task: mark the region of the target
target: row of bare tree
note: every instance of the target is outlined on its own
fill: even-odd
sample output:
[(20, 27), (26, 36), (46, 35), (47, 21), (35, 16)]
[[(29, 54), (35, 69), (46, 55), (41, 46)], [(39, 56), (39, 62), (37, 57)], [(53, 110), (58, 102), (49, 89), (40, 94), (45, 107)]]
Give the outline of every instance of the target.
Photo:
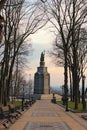
[(67, 99), (68, 95), (68, 69), (70, 73), (69, 77), (70, 81), (70, 85), (72, 92), (72, 101), (75, 101), (75, 109), (78, 109), (79, 95), (79, 84), (82, 77), (83, 77), (84, 71), (86, 69), (87, 57), (87, 27), (86, 29), (87, 23), (87, 0), (50, 0), (52, 1), (47, 1), (45, 4), (45, 8), (47, 7), (46, 13), (48, 17), (49, 20), (52, 24), (55, 29), (54, 34), (55, 32), (56, 38), (54, 45), (53, 43), (53, 48), (51, 52), (50, 52), (56, 59), (56, 64), (60, 66), (60, 65), (64, 66), (64, 94), (66, 102), (66, 109), (68, 109), (68, 103)]
[(18, 69), (21, 65), (24, 66), (24, 64), (26, 61), (24, 57), (32, 52), (31, 44), (32, 43), (28, 42), (29, 38), (29, 36), (33, 34), (38, 30), (44, 26), (47, 22), (45, 19), (45, 14), (44, 12), (40, 12), (40, 2), (28, 2), (24, 0), (7, 0), (5, 4), (1, 13), (5, 20), (5, 22), (3, 26), (3, 33), (4, 37), (0, 47), (0, 74), (1, 72), (0, 81), (0, 102), (4, 104), (6, 106), (13, 86), (15, 90), (14, 91), (14, 92), (16, 96), (18, 92), (20, 87), (23, 83), (24, 78), (23, 77), (21, 73), (22, 73), (22, 69), (20, 72)]
[[(87, 59), (86, 61), (87, 55), (87, 32), (86, 28), (87, 22), (87, 0), (54, 0), (46, 1), (28, 2), (24, 0), (7, 0), (2, 11), (2, 15), (3, 15), (5, 19), (4, 30), (3, 29), (4, 34), (4, 38), (2, 43), (0, 47), (0, 58), (1, 62), (0, 67), (1, 74), (0, 81), (0, 100), (5, 106), (7, 102), (10, 94), (10, 90), (12, 86), (12, 78), (14, 73), (17, 69), (18, 63), (24, 63), (19, 59), (23, 58), (22, 56), (27, 53), (26, 52), (30, 53), (31, 48), (31, 44), (26, 45), (26, 41), (30, 35), (35, 33), (35, 32), (43, 27), (49, 20), (55, 29), (55, 33), (56, 37), (55, 43), (53, 45), (53, 49), (51, 53), (56, 59), (56, 64), (64, 66), (64, 88), (66, 103), (66, 110), (68, 106), (67, 98), (68, 94), (68, 70), (69, 68), (70, 76), (70, 84), (71, 88), (73, 91), (72, 95), (72, 100), (75, 101), (75, 109), (77, 109), (79, 100), (78, 98), (79, 96), (79, 84), (82, 77), (83, 76), (86, 65)], [(16, 72), (16, 78), (13, 79), (15, 80), (19, 83), (17, 76), (18, 75)], [(28, 51), (26, 50), (26, 46), (28, 47)], [(15, 85), (15, 89), (17, 85)]]

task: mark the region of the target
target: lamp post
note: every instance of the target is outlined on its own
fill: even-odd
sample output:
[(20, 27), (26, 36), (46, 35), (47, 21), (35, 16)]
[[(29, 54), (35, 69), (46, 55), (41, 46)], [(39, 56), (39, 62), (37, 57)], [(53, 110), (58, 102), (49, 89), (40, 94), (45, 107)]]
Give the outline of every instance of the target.
[(32, 86), (31, 74), (29, 74), (29, 99), (30, 101), (30, 97)]
[(23, 84), (23, 90), (22, 101), (22, 111), (24, 111), (24, 82)]
[(12, 87), (12, 105), (14, 101), (14, 84)]
[(87, 109), (86, 108), (85, 95), (85, 77), (86, 79), (85, 75), (82, 75), (82, 98), (83, 110)]
[(64, 86), (65, 90), (64, 98), (65, 106), (65, 111), (69, 111), (68, 106), (68, 87), (66, 86)]
[(66, 106), (65, 110), (68, 111), (69, 111), (68, 106), (68, 94), (66, 94), (65, 98), (66, 102), (65, 100)]

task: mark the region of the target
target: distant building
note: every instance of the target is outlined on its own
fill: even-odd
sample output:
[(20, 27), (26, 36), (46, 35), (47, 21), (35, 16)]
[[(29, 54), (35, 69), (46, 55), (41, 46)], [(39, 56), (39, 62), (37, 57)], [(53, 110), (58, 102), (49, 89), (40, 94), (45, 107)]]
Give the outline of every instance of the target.
[(42, 51), (40, 59), (40, 67), (37, 67), (37, 71), (34, 76), (34, 93), (37, 94), (50, 94), (50, 75), (47, 71), (47, 67), (45, 67), (44, 56), (45, 55)]

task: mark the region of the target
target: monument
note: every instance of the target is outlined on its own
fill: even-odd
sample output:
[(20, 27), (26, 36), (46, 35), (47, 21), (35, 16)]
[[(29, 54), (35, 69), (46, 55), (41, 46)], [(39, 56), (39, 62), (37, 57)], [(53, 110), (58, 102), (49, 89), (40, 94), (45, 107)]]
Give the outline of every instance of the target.
[(45, 67), (45, 63), (44, 58), (45, 54), (43, 51), (41, 54), (40, 61), (40, 65), (41, 66), (37, 67), (37, 71), (34, 76), (34, 94), (50, 94), (50, 75), (47, 71), (47, 67)]

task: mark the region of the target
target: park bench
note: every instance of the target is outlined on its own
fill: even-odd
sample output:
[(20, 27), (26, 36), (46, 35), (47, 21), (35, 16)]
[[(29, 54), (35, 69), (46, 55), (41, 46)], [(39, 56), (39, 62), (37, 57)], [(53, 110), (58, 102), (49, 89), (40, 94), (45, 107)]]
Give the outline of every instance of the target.
[(33, 103), (34, 105), (35, 101), (34, 99), (32, 99), (22, 102), (22, 110), (27, 109), (29, 109), (32, 105)]
[(28, 100), (24, 102), (23, 101), (23, 106), (25, 109), (31, 107), (33, 103), (34, 105), (35, 101), (32, 97), (32, 99)]
[(87, 120), (87, 115), (81, 115), (81, 117), (86, 120)]
[(10, 104), (8, 105), (9, 107), (10, 113), (16, 113), (18, 116), (23, 114), (21, 112), (19, 109), (18, 111), (14, 104)]
[(0, 108), (0, 129), (2, 125), (6, 128), (7, 128), (7, 126), (9, 123), (9, 119), (6, 117), (4, 115), (2, 111), (2, 108)]
[(3, 125), (6, 129), (7, 127), (8, 122), (9, 123), (8, 119), (0, 119), (0, 125)]
[(28, 102), (30, 106), (33, 106), (31, 105), (35, 103), (35, 101), (32, 97)]
[(30, 107), (29, 101), (24, 101), (23, 103), (22, 101), (22, 105), (21, 108), (23, 112), (25, 109), (29, 109)]
[(6, 119), (10, 121), (12, 123), (13, 123), (12, 120), (12, 119), (16, 118), (14, 119), (18, 118), (18, 117), (17, 113), (11, 113), (8, 106), (3, 106), (1, 109), (1, 115), (2, 119)]
[(28, 109), (30, 106), (27, 100), (25, 103), (24, 101), (23, 107), (26, 109)]

